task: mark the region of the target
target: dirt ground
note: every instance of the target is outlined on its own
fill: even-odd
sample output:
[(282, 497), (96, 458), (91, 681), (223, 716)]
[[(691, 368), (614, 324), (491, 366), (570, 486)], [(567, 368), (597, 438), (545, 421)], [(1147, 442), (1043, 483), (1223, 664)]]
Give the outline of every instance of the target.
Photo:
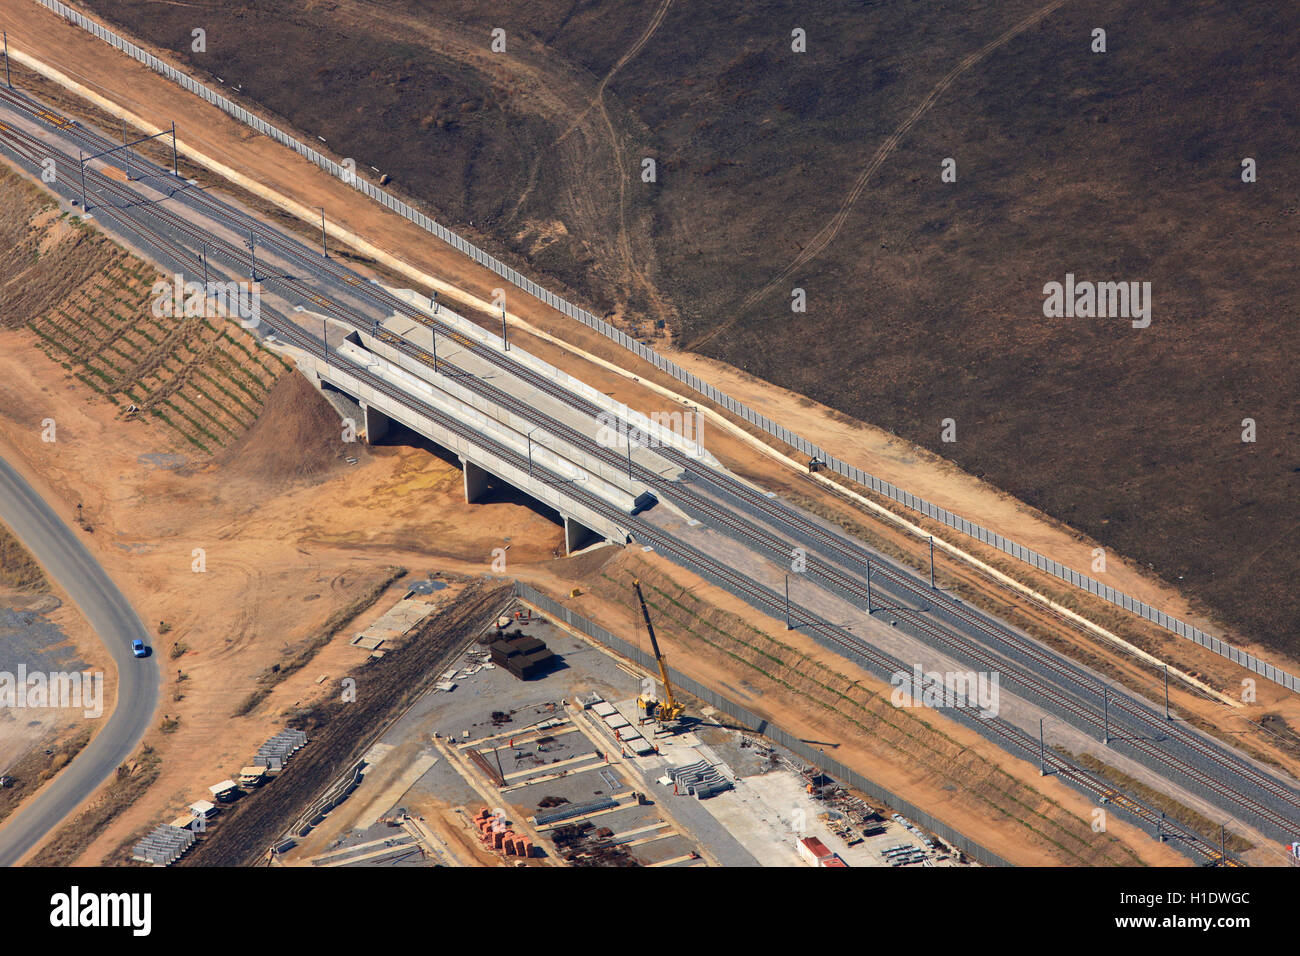
[[(178, 720), (172, 733), (151, 732), (145, 740), (163, 756), (161, 776), (148, 795), (114, 822), (80, 858), (88, 864), (103, 858), (145, 823), (171, 818), (212, 784), (243, 767), (261, 742), (284, 725), (283, 710), (327, 692), (314, 682), (360, 652), (346, 646), (354, 631), (348, 628), (247, 717), (230, 718), (262, 675), (314, 636), (329, 617), (354, 601), (395, 564), (422, 574), (454, 566), (474, 574), (490, 570), (492, 547), (507, 547), (510, 560), (549, 560), (562, 543), (562, 530), (548, 518), (508, 501), (467, 507), (458, 469), (416, 447), (381, 447), (371, 453), (337, 439), (328, 472), (304, 478), (295, 472), (267, 473), (265, 460), (236, 457), (223, 465), (194, 460), (177, 467), (159, 467), (153, 454), (172, 464), (186, 450), (163, 426), (120, 421), (112, 404), (87, 398), (87, 390), (38, 350), (29, 332), (1, 332), (0, 450), (72, 525), (80, 502), (94, 530), (85, 540), (153, 630), (163, 621), (169, 629), (154, 640), (167, 677), (158, 721)], [(296, 373), (269, 401), (263, 422), (285, 423), (316, 395)], [(36, 408), (61, 423), (57, 444), (42, 443), (26, 412), (14, 419), (11, 410)], [(86, 643), (64, 608), (55, 617)], [(394, 587), (376, 604), (376, 613), (402, 594)], [(344, 447), (360, 460), (354, 468), (337, 460)], [(196, 548), (202, 548), (206, 571), (195, 572)], [(255, 428), (246, 447), (260, 446)], [(307, 404), (309, 421), (320, 410)]]
[[(1300, 613), (1287, 537), (1300, 520), (1296, 482), (1297, 328), (1270, 304), (1296, 298), (1285, 248), (1294, 249), (1295, 118), (1281, 106), (1300, 73), (1293, 35), (1300, 12), (1265, 0), (1205, 0), (1189, 18), (1176, 0), (1103, 4), (1113, 37), (1105, 55), (1088, 50), (1093, 13), (1065, 0), (853, 5), (637, 3), (627, 0), (576, 6), (566, 0), (452, 0), (432, 6), (405, 0), (347, 0), (306, 7), (283, 1), (194, 7), (134, 0), (84, 0), (88, 6), (158, 46), (162, 55), (314, 138), (420, 200), (438, 218), (643, 336), (666, 324), (676, 341), (903, 436), (1108, 544), (1215, 609), (1238, 631), (1292, 654)], [(1123, 319), (1044, 319), (1042, 286), (1069, 273), (1086, 280), (1150, 281), (1156, 320), (1140, 332)], [(488, 51), (489, 30), (503, 25), (510, 39), (503, 55)], [(789, 24), (807, 29), (807, 52), (790, 51)], [(208, 48), (191, 50), (190, 31), (202, 19)], [(1259, 423), (1257, 443), (1239, 439), (1245, 417)], [(636, 175), (645, 157), (659, 164), (653, 184)], [(1257, 181), (1242, 182), (1243, 157), (1259, 162)], [(941, 440), (943, 419), (959, 423), (956, 443)], [(792, 289), (807, 293), (807, 311), (792, 312)], [(939, 177), (947, 157), (960, 167), (953, 183)], [(266, 43), (240, 42), (252, 30)]]
[[(399, 259), (455, 286), (482, 304), (503, 281), (440, 243), (430, 241), (427, 233), (376, 205), (291, 152), (258, 135), (126, 57), (105, 55), (101, 44), (52, 15), (28, 14), (19, 25), (15, 0), (0, 3), (0, 21), (10, 28), (15, 48), (55, 62), (70, 76), (150, 122), (164, 126), (175, 120), (189, 149), (228, 165), (309, 209), (324, 204), (330, 221), (377, 242)], [(1088, 564), (1091, 549), (990, 487), (973, 480), (948, 463), (936, 468), (937, 457), (926, 455), (916, 446), (719, 362), (678, 352), (673, 360), (695, 370), (706, 371), (719, 387), (776, 418), (842, 457), (924, 496), (1076, 566)], [(509, 297), (509, 312), (589, 352), (616, 361), (646, 379), (681, 387), (581, 325), (519, 293)], [(562, 358), (566, 368), (607, 390), (619, 386), (618, 397), (648, 411), (663, 404), (664, 396), (628, 386), (625, 378), (601, 374), (571, 355), (538, 347), (534, 340), (528, 348), (547, 359)], [(1171, 593), (1116, 562), (1107, 581), (1147, 599), (1176, 600)], [(744, 451), (723, 446), (714, 454), (742, 456)], [(759, 460), (759, 471), (773, 468)], [(1187, 611), (1181, 602), (1170, 609)], [(709, 438), (711, 451), (719, 436)]]
[[(251, 136), (218, 111), (178, 93), (172, 85), (129, 60), (93, 56), (95, 46), (56, 19), (48, 32), (32, 33), (49, 51), (68, 44), (82, 54), (74, 78), (155, 123), (169, 122), (164, 117), (181, 116), (186, 147), (276, 187), (259, 192), (282, 205), (289, 202), (304, 210), (325, 202), (332, 222), (360, 237), (383, 237), (383, 246), (396, 254), (387, 264), (421, 276), (460, 303), (481, 307), (501, 280), (446, 248), (430, 241), (425, 233), (368, 202), (306, 162), (260, 137)], [(1077, 567), (1089, 567), (1095, 544), (912, 444), (779, 389), (723, 364), (684, 353), (673, 353), (679, 363), (704, 371), (734, 394), (788, 422), (841, 457), (860, 462), (871, 471)], [(640, 408), (680, 407), (664, 386), (675, 393), (678, 384), (638, 362), (600, 336), (533, 301), (514, 295), (510, 301), (511, 315), (576, 348), (545, 348), (532, 340), (529, 348)], [(1189, 607), (1186, 599), (1158, 580), (1143, 576), (1133, 563), (1111, 554), (1105, 576), (1106, 581), (1213, 631), (1214, 625)], [(782, 475), (787, 471), (742, 446), (731, 447), (715, 433), (709, 440), (716, 453), (744, 473)], [(631, 376), (577, 358), (579, 353), (628, 366)], [(957, 542), (968, 549), (974, 543), (958, 537)], [(1036, 577), (1021, 566), (1018, 576)], [(55, 89), (48, 84), (35, 82), (45, 92)], [(1234, 638), (1249, 650), (1253, 645)]]
[[(186, 149), (271, 187), (259, 192), (278, 208), (292, 203), (302, 212), (324, 204), (332, 224), (365, 240), (378, 241), (393, 258), (380, 257), (380, 274), (393, 269), (422, 276), (452, 299), (481, 308), (503, 280), (449, 249), (288, 151), (249, 132), (229, 118), (127, 58), (105, 54), (98, 43), (54, 17), (37, 13), (12, 24), (16, 49), (78, 67), (65, 70), (76, 81), (161, 128), (176, 120)], [(671, 357), (695, 371), (705, 371), (716, 384), (789, 425), (841, 457), (1074, 567), (1088, 570), (1097, 544), (909, 442), (776, 387), (725, 364), (676, 351)], [(510, 316), (558, 338), (551, 349), (531, 340), (528, 348), (638, 407), (648, 410), (680, 408), (679, 401), (665, 394), (662, 385), (680, 395), (680, 386), (589, 330), (519, 293), (509, 297)], [(1103, 577), (1107, 582), (1214, 632), (1219, 632), (1204, 606), (1194, 605), (1172, 588), (1112, 551)], [(707, 439), (713, 452), (746, 474), (786, 475), (787, 470), (716, 434)], [(1226, 636), (1248, 650), (1258, 651), (1285, 668), (1300, 670), (1296, 662), (1232, 634)], [(626, 367), (633, 377), (592, 366), (580, 353)], [(13, 13), (0, 3), (0, 24)], [(957, 543), (969, 549), (974, 543), (958, 536)], [(1098, 602), (1090, 603), (1103, 614), (1108, 610)], [(1037, 577), (1021, 567), (1018, 572), (1031, 579)]]
[[(189, 677), (176, 702), (174, 675), (162, 710), (181, 717), (179, 729), (150, 743), (167, 748), (163, 776), (150, 796), (104, 834), (83, 860), (101, 858), (141, 825), (194, 799), (197, 781), (219, 779), (281, 724), (269, 705), (242, 720), (237, 738), (216, 714), (229, 712), (248, 685), (288, 646), (301, 641), (391, 563), (485, 571), (496, 543), (510, 546), (511, 571), (551, 557), (560, 537), (550, 520), (508, 501), (470, 508), (462, 502), (457, 469), (414, 449), (389, 448), (362, 455), (360, 463), (299, 484), (213, 465), (189, 474), (142, 465), (138, 457), (166, 445), (161, 437), (108, 421), (18, 334), (5, 333), (0, 396), (6, 409), (21, 407), (17, 395), (38, 395), (74, 426), (53, 457), (40, 447), (27, 421), (0, 421), (0, 439), (68, 515), (83, 500), (97, 526), (94, 547), (147, 619), (173, 623), (172, 641), (190, 647), (176, 663)], [(460, 301), (483, 302), (502, 282), (281, 148), (257, 136), (131, 61), (107, 53), (99, 42), (24, 3), (4, 2), (0, 14), (14, 47), (63, 64), (76, 63), (74, 78), (159, 126), (176, 119), (186, 147), (240, 170), (304, 207), (326, 204), (331, 223), (379, 243), (410, 267), (457, 289)], [(1086, 566), (1089, 543), (950, 466), (938, 467), (913, 445), (838, 416), (732, 369), (708, 362), (710, 379), (846, 459), (1075, 566)], [(509, 301), (523, 346), (643, 410), (680, 407), (648, 384), (663, 380), (610, 343), (520, 295)], [(706, 445), (739, 471), (782, 484), (793, 474), (719, 427), (706, 432)], [(1177, 613), (1194, 617), (1174, 592), (1112, 558), (1109, 581)], [(638, 382), (523, 332), (525, 322), (591, 353), (633, 368)], [(309, 667), (284, 684), (308, 702), (317, 668)], [(197, 588), (191, 567), (193, 547), (206, 548), (208, 569)], [(558, 566), (541, 574), (558, 586), (566, 580)], [(891, 786), (885, 767), (872, 775)], [(681, 364), (706, 361), (677, 353)], [(908, 781), (898, 778), (896, 790), (907, 793)]]

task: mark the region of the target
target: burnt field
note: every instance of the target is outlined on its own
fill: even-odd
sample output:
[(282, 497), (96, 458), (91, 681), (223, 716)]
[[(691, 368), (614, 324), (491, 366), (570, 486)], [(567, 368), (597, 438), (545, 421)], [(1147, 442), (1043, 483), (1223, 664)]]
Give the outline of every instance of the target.
[[(1300, 323), (1296, 322), (1297, 90), (1300, 86), (1300, 6), (1259, 1), (1031, 2), (728, 3), (416, 2), (242, 3), (197, 7), (129, 0), (89, 0), (88, 7), (314, 136), (365, 171), (376, 166), (444, 221), (644, 335), (662, 322), (678, 342), (917, 442), (1146, 566), (1199, 600), (1230, 628), (1294, 653), (1300, 629), (1295, 533), (1300, 527)], [(1070, 273), (1085, 281), (1151, 282), (1151, 326), (1137, 329), (1125, 318), (1044, 318), (1043, 286)], [(807, 53), (790, 51), (792, 28), (807, 30)], [(641, 182), (642, 158), (657, 160), (657, 182)], [(490, 52), (491, 29), (506, 30), (506, 52)], [(1242, 158), (1257, 161), (1258, 182), (1242, 182)], [(207, 30), (207, 52), (190, 50), (193, 28)], [(1242, 443), (1242, 419), (1255, 419), (1259, 440)], [(1106, 29), (1106, 53), (1090, 52), (1095, 27)], [(807, 312), (791, 312), (793, 288), (806, 290)], [(956, 160), (956, 182), (941, 182), (941, 162)], [(956, 442), (941, 441), (941, 421), (956, 421)]]

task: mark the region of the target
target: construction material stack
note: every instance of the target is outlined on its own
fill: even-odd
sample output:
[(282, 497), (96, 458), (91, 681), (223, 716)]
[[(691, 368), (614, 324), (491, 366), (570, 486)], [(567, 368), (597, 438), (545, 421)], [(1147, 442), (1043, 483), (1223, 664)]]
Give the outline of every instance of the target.
[(481, 809), (474, 821), (486, 846), (494, 850), (500, 851), (507, 856), (517, 856), (527, 858), (533, 856), (533, 846), (531, 840), (522, 834), (515, 833), (504, 820), (486, 808)]
[(524, 636), (517, 632), (492, 643), (490, 647), (490, 658), (492, 663), (504, 668), (521, 680), (528, 680), (545, 673), (555, 664), (556, 656), (549, 650), (544, 642), (536, 638)]
[(673, 766), (667, 767), (667, 775), (672, 780), (676, 793), (683, 795), (692, 795), (701, 800), (733, 788), (732, 782), (720, 773), (714, 765), (702, 758), (691, 764), (679, 767)]

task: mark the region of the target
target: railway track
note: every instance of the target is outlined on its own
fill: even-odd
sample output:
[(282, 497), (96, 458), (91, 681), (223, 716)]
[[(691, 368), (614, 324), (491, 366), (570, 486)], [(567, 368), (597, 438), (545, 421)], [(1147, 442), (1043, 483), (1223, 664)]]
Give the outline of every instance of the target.
[[(1149, 726), (1164, 736), (1172, 736), (1183, 728), (1134, 706), (1121, 706), (1122, 696), (1109, 697), (1119, 714), (1107, 721), (1100, 710), (1088, 706), (1026, 670), (1007, 665), (1006, 660), (953, 629), (940, 627), (924, 614), (906, 608), (892, 607), (887, 613), (926, 636), (928, 644), (952, 649), (960, 659), (985, 671), (1000, 673), (1006, 683), (1015, 685), (1064, 714), (1075, 717), (1074, 726), (1090, 731), (1109, 732), (1109, 739), (1126, 744), (1152, 761), (1178, 771), (1186, 780), (1226, 800), (1276, 828), (1281, 836), (1296, 830), (1291, 819), (1209, 775), (1140, 734)], [(1206, 760), (1218, 762), (1300, 813), (1300, 798), (1263, 773), (1243, 764), (1232, 766), (1221, 760), (1219, 752), (1199, 737), (1183, 731), (1178, 741)], [(868, 587), (838, 569), (808, 557), (807, 572), (823, 579), (828, 584), (865, 605)], [(788, 556), (788, 543), (764, 534), (763, 529), (732, 524), (739, 534), (770, 554)], [(1030, 645), (1022, 650), (1045, 667), (1067, 677), (1071, 675), (1047, 654)], [(732, 523), (727, 511), (707, 505), (700, 510), (717, 523)], [(1138, 724), (1119, 719), (1126, 715), (1147, 718)], [(927, 589), (919, 595), (930, 596)]]
[[(294, 262), (306, 262), (310, 271), (347, 283), (380, 305), (423, 323), (506, 371), (527, 381), (571, 406), (594, 416), (598, 409), (493, 350), (485, 348), (374, 285), (358, 279), (330, 261), (307, 256), (296, 245), (285, 241), (275, 234), (262, 232), (258, 237), (261, 248), (274, 248)], [(651, 541), (665, 552), (685, 556), (717, 578), (727, 581), (729, 586), (780, 616), (781, 602), (772, 594), (691, 548), (688, 556), (682, 544), (642, 521), (629, 522), (628, 517), (593, 498), (585, 503), (624, 523), (635, 524), (638, 538)], [(864, 641), (798, 610), (804, 624), (818, 632), (822, 637), (892, 673), (904, 668), (897, 662), (880, 654)], [(373, 323), (370, 319), (288, 277), (266, 277), (262, 282), (281, 285), (284, 290), (339, 314), (330, 316), (360, 329), (370, 329)], [(146, 211), (194, 242), (220, 250), (235, 267), (240, 263), (241, 248), (192, 226), (153, 203)], [(110, 205), (99, 207), (129, 231), (147, 233), (151, 242), (180, 263), (198, 263), (197, 255)], [(771, 499), (727, 475), (710, 471), (709, 478), (773, 518), (790, 524), (788, 508), (775, 507)], [(742, 523), (685, 486), (674, 484), (671, 490), (719, 522), (743, 530)], [(50, 146), (7, 127), (0, 134), (26, 152), (26, 158), (38, 166), (41, 159), (52, 154)], [(1272, 813), (1235, 791), (1215, 782), (1183, 763), (1184, 771), (1233, 802), (1253, 812)], [(195, 190), (188, 195), (226, 221), (232, 218), (258, 232), (261, 224)], [(139, 194), (112, 180), (88, 169), (88, 180), (106, 194), (116, 196), (129, 206), (139, 203)], [(822, 538), (823, 545), (853, 557), (847, 542), (805, 519), (793, 529), (803, 534)], [(817, 574), (851, 594), (862, 596), (866, 592), (854, 579), (831, 566), (817, 561)], [(1099, 724), (1097, 716), (1038, 682), (1043, 694), (1055, 696), (1054, 702), (1086, 723)], [(277, 332), (300, 347), (315, 350), (315, 340), (287, 321), (275, 325)], [(361, 367), (347, 361), (355, 375), (409, 407), (409, 397), (381, 380), (370, 378)], [(1006, 740), (1032, 755), (1034, 741), (1017, 728), (1001, 723), (996, 729)], [(914, 613), (909, 622), (935, 639), (949, 644), (955, 637)], [(876, 564), (895, 585), (915, 594), (921, 593), (915, 582), (876, 559)], [(1094, 779), (1054, 755), (1052, 761), (1058, 772), (1080, 781)], [(788, 555), (788, 543), (760, 530), (759, 539), (766, 549)], [(386, 333), (386, 339), (427, 364), (428, 355), (402, 338)], [(588, 444), (588, 450), (620, 465), (622, 459), (580, 433), (573, 434)], [(72, 127), (88, 146), (103, 148), (115, 145), (79, 127)], [(648, 484), (664, 484), (655, 473), (640, 465), (634, 466)], [(1086, 788), (1101, 796), (1114, 791), (1102, 781)], [(678, 453), (678, 464), (698, 470), (698, 463)], [(951, 605), (953, 612), (966, 617), (969, 623), (977, 623), (961, 605)], [(170, 173), (154, 168), (150, 175), (174, 181)], [(552, 418), (547, 425), (561, 432), (572, 431)], [(501, 447), (494, 452), (512, 461), (518, 456)], [(960, 644), (973, 654), (982, 653), (971, 641)], [(1151, 755), (1169, 764), (1169, 757), (1152, 748)], [(1287, 819), (1275, 815), (1274, 821), (1294, 830)], [(934, 594), (927, 589), (922, 593), (928, 602), (934, 603)], [(51, 122), (47, 114), (32, 112), (35, 117)], [(1218, 851), (1211, 847), (1206, 859), (1218, 857)], [(484, 440), (476, 434), (463, 436), (480, 443)], [(538, 418), (537, 409), (527, 409), (530, 418)], [(982, 630), (1001, 636), (979, 621)], [(13, 99), (7, 91), (0, 91), (5, 99)], [(1053, 661), (1043, 658), (1046, 665), (1055, 666)], [(71, 164), (71, 157), (63, 154), (65, 161)], [(420, 411), (428, 416), (432, 408)], [(334, 360), (344, 364), (342, 355)]]

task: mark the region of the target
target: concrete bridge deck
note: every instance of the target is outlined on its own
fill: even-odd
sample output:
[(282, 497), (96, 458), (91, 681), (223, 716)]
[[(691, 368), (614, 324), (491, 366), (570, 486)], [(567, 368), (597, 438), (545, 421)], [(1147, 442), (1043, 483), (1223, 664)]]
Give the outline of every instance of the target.
[[(356, 401), (363, 415), (356, 428), (372, 444), (381, 440), (395, 421), (455, 454), (462, 463), (466, 501), (480, 499), (492, 476), (511, 485), (558, 512), (564, 523), (566, 550), (571, 553), (599, 539), (623, 545), (628, 539), (627, 529), (567, 493), (567, 486), (580, 483), (585, 493), (598, 497), (624, 514), (633, 515), (658, 503), (653, 493), (625, 470), (591, 456), (561, 436), (544, 431), (472, 386), (497, 377), (512, 397), (523, 399), (583, 434), (594, 435), (598, 424), (551, 396), (499, 371), (446, 336), (438, 335), (437, 370), (433, 368), (433, 331), (405, 317), (392, 316), (372, 332), (345, 329), (326, 321), (327, 349), (325, 355), (299, 352), (297, 366), (319, 390), (327, 385)], [(419, 411), (420, 407), (453, 419), (485, 437), (484, 444), (468, 441)], [(352, 362), (412, 400), (401, 403), (348, 371)], [(631, 453), (638, 464), (650, 464), (653, 450), (633, 443)], [(490, 448), (509, 450), (528, 463), (525, 468), (506, 460)], [(398, 347), (403, 339), (428, 353), (415, 355)], [(666, 474), (673, 469), (664, 459), (653, 457)], [(523, 353), (511, 348), (512, 359)]]
[[(571, 552), (598, 537), (613, 543), (626, 543), (627, 530), (566, 494), (566, 486), (575, 483), (630, 516), (659, 503), (646, 483), (633, 479), (634, 466), (652, 471), (668, 481), (682, 480), (683, 469), (659, 453), (660, 447), (672, 447), (706, 464), (717, 465), (689, 426), (690, 408), (668, 413), (677, 421), (687, 420), (686, 432), (634, 410), (513, 344), (509, 346), (471, 321), (408, 290), (387, 289), (429, 318), (428, 322), (395, 312), (367, 329), (348, 328), (302, 306), (297, 311), (323, 319), (326, 355), (300, 353), (298, 367), (319, 390), (327, 384), (356, 403), (362, 412), (356, 426), (370, 444), (381, 440), (394, 420), (454, 453), (463, 464), (466, 501), (481, 497), (491, 476), (506, 482), (559, 512), (565, 525), (566, 548)], [(499, 448), (504, 447), (529, 463), (526, 469), (502, 460), (498, 454), (452, 433), (424, 415), (365, 384), (346, 371), (347, 362), (330, 362), (331, 353), (350, 360), (430, 409), (468, 425)], [(505, 372), (480, 352), (485, 348), (500, 353), (538, 375), (535, 381)], [(502, 394), (563, 427), (541, 425), (498, 401)], [(598, 418), (578, 411), (555, 395), (555, 390), (581, 397), (599, 409)], [(453, 331), (434, 332), (433, 318)], [(593, 444), (610, 452), (602, 457), (591, 453)], [(585, 449), (574, 442), (573, 435), (584, 436)]]

